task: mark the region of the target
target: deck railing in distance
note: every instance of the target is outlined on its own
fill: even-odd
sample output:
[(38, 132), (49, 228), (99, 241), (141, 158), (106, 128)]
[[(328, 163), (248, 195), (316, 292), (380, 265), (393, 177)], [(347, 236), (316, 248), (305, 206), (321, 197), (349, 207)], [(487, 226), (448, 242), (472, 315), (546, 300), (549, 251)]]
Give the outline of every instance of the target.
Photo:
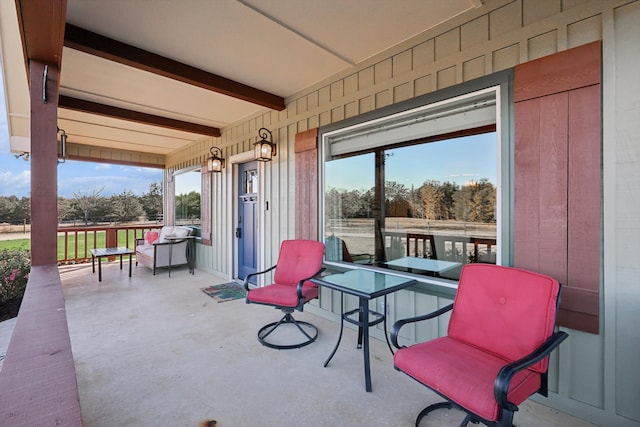
[(146, 225), (108, 226), (101, 226), (58, 228), (58, 265), (81, 263), (91, 261), (91, 256), (90, 249), (112, 247), (120, 247), (135, 248), (135, 240), (144, 238), (144, 232), (159, 228), (157, 225), (151, 224)]

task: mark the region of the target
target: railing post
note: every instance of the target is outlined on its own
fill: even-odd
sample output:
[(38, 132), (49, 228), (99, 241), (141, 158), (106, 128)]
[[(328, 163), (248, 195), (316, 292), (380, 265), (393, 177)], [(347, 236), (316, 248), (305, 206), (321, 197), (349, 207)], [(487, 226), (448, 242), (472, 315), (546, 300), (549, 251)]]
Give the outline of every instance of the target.
[[(106, 229), (106, 247), (109, 248), (114, 248), (118, 246), (117, 235), (117, 228), (115, 227), (111, 227)], [(108, 260), (111, 261), (115, 260), (115, 256), (111, 257), (108, 257)]]
[(117, 230), (115, 227), (111, 227), (106, 229), (106, 247), (109, 248), (113, 248), (118, 246), (117, 237)]

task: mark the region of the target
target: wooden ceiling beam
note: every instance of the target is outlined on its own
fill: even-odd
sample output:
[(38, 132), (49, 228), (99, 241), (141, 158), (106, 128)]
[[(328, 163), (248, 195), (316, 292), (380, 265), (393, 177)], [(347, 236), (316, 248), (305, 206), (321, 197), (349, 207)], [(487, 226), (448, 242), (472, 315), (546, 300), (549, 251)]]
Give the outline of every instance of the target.
[(202, 125), (139, 112), (89, 101), (67, 96), (59, 95), (58, 104), (60, 108), (125, 120), (143, 124), (157, 126), (197, 134), (215, 137), (221, 137), (221, 132), (219, 128)]
[(229, 96), (279, 111), (285, 110), (284, 98), (208, 72), (101, 35), (74, 25), (66, 23), (64, 39), (64, 46), (129, 66)]

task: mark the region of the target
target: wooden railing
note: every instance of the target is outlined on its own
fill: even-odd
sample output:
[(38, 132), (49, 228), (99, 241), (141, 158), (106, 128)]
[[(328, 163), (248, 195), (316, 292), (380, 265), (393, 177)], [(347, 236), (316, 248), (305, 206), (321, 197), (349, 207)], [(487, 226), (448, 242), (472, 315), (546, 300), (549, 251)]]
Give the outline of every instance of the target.
[(135, 248), (135, 239), (141, 239), (146, 231), (159, 228), (158, 225), (151, 224), (147, 225), (109, 226), (102, 226), (62, 228), (58, 229), (58, 265), (88, 262), (91, 258), (90, 249), (123, 246), (121, 247)]
[(0, 373), (0, 426), (59, 426), (82, 427), (81, 411), (76, 374), (68, 328), (64, 297), (59, 273), (56, 265), (32, 267), (22, 303)]

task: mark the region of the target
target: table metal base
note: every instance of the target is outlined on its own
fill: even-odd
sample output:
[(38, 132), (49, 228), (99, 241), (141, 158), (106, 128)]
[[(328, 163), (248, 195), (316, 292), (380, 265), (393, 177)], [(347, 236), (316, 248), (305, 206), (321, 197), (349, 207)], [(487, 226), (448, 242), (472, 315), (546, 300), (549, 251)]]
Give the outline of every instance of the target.
[[(359, 308), (344, 312), (344, 293), (341, 292), (341, 315), (340, 330), (337, 342), (333, 350), (324, 363), (323, 367), (327, 367), (335, 354), (341, 342), (344, 328), (344, 322), (346, 321), (358, 326), (358, 334), (357, 349), (363, 349), (365, 384), (365, 388), (368, 393), (372, 391), (370, 367), (369, 328), (383, 322), (385, 338), (388, 346), (392, 354), (394, 354), (388, 336), (386, 324), (386, 314), (377, 312), (369, 309), (369, 298), (359, 297)], [(358, 317), (356, 320), (348, 316), (358, 313)], [(387, 306), (387, 299), (385, 294), (384, 299), (384, 303), (385, 311)], [(371, 315), (376, 319), (369, 321)]]

